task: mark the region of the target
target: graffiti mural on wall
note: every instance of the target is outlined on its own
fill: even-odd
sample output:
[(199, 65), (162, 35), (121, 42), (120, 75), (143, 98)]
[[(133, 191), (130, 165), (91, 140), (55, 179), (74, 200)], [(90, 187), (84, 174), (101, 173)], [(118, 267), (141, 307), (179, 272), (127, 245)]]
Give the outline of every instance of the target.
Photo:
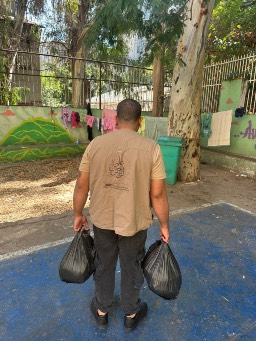
[(6, 112), (0, 113), (0, 116), (15, 116), (15, 113), (8, 109), (9, 110), (4, 111)]
[[(243, 117), (236, 119), (232, 122), (231, 135), (231, 139), (235, 138), (234, 142), (230, 148), (231, 149), (232, 147), (232, 151), (241, 153), (241, 155), (251, 157), (256, 157), (256, 153), (255, 155), (254, 151), (256, 148), (256, 117), (252, 116), (248, 120), (248, 115), (244, 115)], [(252, 151), (253, 149), (253, 153), (252, 155)]]
[[(240, 132), (240, 136), (243, 138), (254, 139), (256, 139), (256, 128), (253, 128), (252, 120), (249, 120), (248, 123), (248, 125), (245, 130)], [(256, 151), (256, 144), (254, 144), (254, 148)]]
[(49, 144), (54, 143), (63, 143), (74, 142), (74, 138), (69, 134), (67, 132), (63, 127), (53, 120), (46, 120), (42, 118), (38, 117), (39, 118), (34, 118), (23, 121), (19, 126), (15, 127), (8, 132), (0, 142), (0, 145), (4, 146), (13, 145), (17, 145), (26, 144), (24, 145), (32, 144), (36, 144), (45, 143)]
[[(0, 111), (0, 162), (13, 162), (18, 161), (42, 159), (54, 157), (64, 157), (71, 156), (83, 153), (85, 146), (77, 145), (75, 142), (76, 139), (70, 133), (63, 125), (57, 113), (46, 108), (17, 108), (11, 107), (4, 110)], [(42, 117), (46, 115), (46, 119)]]
[(252, 123), (252, 121), (250, 120), (248, 121), (248, 125), (245, 130), (246, 131), (241, 131), (240, 134), (242, 137), (242, 138), (255, 139), (256, 139), (256, 128), (253, 128)]
[(11, 162), (26, 161), (46, 159), (56, 157), (69, 157), (84, 153), (85, 147), (78, 145), (72, 145), (74, 146), (69, 146), (47, 147), (39, 147), (41, 148), (33, 147), (27, 147), (23, 149), (4, 149), (0, 148), (0, 162)]

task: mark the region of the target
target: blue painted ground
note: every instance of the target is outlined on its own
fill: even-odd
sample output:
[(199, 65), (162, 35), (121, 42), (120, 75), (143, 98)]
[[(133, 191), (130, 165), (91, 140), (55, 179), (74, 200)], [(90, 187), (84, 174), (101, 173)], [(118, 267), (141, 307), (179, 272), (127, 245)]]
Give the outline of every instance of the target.
[[(90, 340), (141, 340), (145, 341), (158, 340), (189, 341), (256, 340), (256, 225), (255, 216), (226, 205), (216, 205), (208, 208), (174, 217), (171, 223), (172, 234), (171, 247), (180, 265), (183, 277), (183, 285), (178, 299), (174, 301), (166, 301), (153, 294), (147, 287), (143, 288), (141, 297), (148, 303), (149, 309), (148, 319), (129, 335), (123, 331), (123, 314), (120, 308), (118, 299), (120, 279), (120, 273), (118, 267), (116, 282), (116, 309), (114, 314), (110, 317), (108, 331), (100, 331), (95, 325), (90, 313), (89, 306), (94, 291), (92, 277), (84, 285), (66, 284), (58, 279), (58, 265), (67, 248), (67, 244), (41, 251), (15, 259), (0, 262), (0, 341), (16, 341), (63, 340), (71, 341)], [(149, 230), (148, 246), (158, 239), (158, 229), (154, 227)]]

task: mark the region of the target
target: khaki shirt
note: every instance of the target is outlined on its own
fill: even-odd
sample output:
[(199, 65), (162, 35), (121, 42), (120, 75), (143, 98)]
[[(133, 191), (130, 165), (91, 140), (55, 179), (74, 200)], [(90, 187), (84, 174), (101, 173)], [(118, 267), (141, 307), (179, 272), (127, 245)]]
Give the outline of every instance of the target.
[(82, 172), (89, 172), (90, 205), (89, 210), (91, 222), (99, 228), (113, 230), (118, 234), (124, 236), (131, 236), (141, 230), (147, 229), (152, 223), (152, 215), (150, 207), (150, 185), (151, 179), (166, 179), (162, 155), (159, 146), (155, 141), (140, 135), (134, 131), (122, 129), (102, 136), (96, 137), (88, 146), (83, 156), (79, 169)]

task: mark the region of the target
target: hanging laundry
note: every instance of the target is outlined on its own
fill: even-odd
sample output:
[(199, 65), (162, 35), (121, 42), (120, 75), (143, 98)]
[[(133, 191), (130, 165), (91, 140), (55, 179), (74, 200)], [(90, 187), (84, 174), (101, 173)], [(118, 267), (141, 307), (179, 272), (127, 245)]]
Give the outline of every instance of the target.
[(71, 121), (72, 111), (71, 109), (67, 108), (62, 108), (62, 119), (63, 117), (64, 113), (67, 118), (68, 116), (68, 121), (70, 122)]
[(104, 126), (103, 124), (104, 131), (113, 131), (117, 129), (115, 129), (116, 121), (112, 118), (105, 118), (104, 121)]
[(212, 133), (208, 140), (208, 146), (217, 146), (230, 145), (230, 134), (232, 119), (232, 110), (228, 110), (228, 111), (219, 112), (215, 113), (212, 114), (212, 118), (211, 129)]
[(240, 108), (236, 108), (235, 113), (235, 117), (242, 117), (245, 113), (245, 108), (243, 107), (238, 107)]
[(68, 127), (68, 122), (72, 121), (71, 120), (72, 112), (70, 109), (66, 108), (62, 108), (62, 115), (61, 117), (63, 120), (64, 125), (67, 130)]
[[(116, 130), (116, 114), (117, 116), (116, 110), (110, 109), (106, 109), (105, 107), (102, 111), (102, 118), (104, 119), (104, 125), (102, 122), (104, 133), (108, 133)], [(105, 120), (106, 120), (108, 121), (105, 122)]]
[(145, 120), (145, 136), (150, 138), (154, 140), (156, 140), (161, 136), (167, 136), (168, 130), (168, 118), (166, 117), (147, 117), (146, 115)]
[(88, 140), (91, 141), (93, 140), (92, 127), (88, 124), (87, 123), (87, 117), (94, 117), (92, 116), (92, 112), (91, 108), (90, 103), (88, 103), (86, 108), (87, 110), (86, 122), (87, 126)]
[(201, 136), (204, 137), (210, 137), (211, 133), (211, 128), (212, 114), (210, 113), (206, 114), (204, 114), (202, 115), (201, 124)]
[(77, 125), (76, 117), (76, 113), (73, 111), (72, 110), (71, 120), (72, 128), (75, 128)]
[(75, 119), (78, 125), (79, 122), (80, 124), (80, 114), (77, 112), (75, 112)]
[(92, 127), (93, 126), (94, 118), (95, 120), (94, 116), (87, 115), (86, 118), (86, 122), (87, 126)]
[(62, 116), (63, 122), (66, 129), (68, 128), (68, 113), (63, 113)]

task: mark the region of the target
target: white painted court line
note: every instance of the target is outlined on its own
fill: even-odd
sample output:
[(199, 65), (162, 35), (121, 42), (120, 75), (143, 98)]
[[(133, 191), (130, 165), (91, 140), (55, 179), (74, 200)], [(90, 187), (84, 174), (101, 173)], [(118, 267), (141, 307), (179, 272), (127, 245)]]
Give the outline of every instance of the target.
[[(58, 241), (46, 243), (41, 245), (36, 246), (23, 250), (12, 252), (2, 255), (0, 255), (0, 262), (4, 260), (15, 258), (26, 255), (45, 249), (60, 245), (70, 242), (74, 238), (72, 237), (68, 238), (66, 238)], [(211, 203), (203, 204), (203, 205), (190, 208), (186, 209), (182, 209), (176, 210), (171, 212), (170, 217), (180, 214), (187, 213), (195, 211), (217, 205), (221, 204), (225, 204), (252, 215), (256, 217), (256, 214), (248, 210), (242, 208), (233, 204), (228, 203), (224, 201), (217, 201), (219, 202)], [(154, 220), (158, 220), (155, 217)]]
[(197, 206), (190, 208), (175, 210), (170, 212), (170, 217), (176, 215), (184, 213), (188, 213), (191, 212), (205, 208), (206, 208), (216, 205), (222, 204), (225, 202), (220, 201), (219, 202), (203, 204), (201, 206)]
[(244, 212), (250, 214), (254, 216), (256, 216), (256, 213), (250, 211), (246, 209), (244, 209), (236, 205), (226, 202), (222, 200), (220, 200), (220, 201), (212, 203), (203, 204), (203, 205), (190, 208), (184, 209), (175, 210), (170, 212), (170, 217), (176, 215), (184, 213), (187, 213), (202, 209), (221, 204), (225, 204), (235, 208)]
[(68, 238), (66, 238), (58, 241), (46, 243), (41, 245), (34, 246), (27, 249), (18, 251), (12, 252), (2, 255), (0, 255), (0, 262), (4, 260), (5, 260), (22, 256), (30, 254), (35, 252), (38, 251), (56, 246), (64, 244), (70, 242), (74, 238), (72, 237)]
[(256, 216), (256, 213), (250, 211), (246, 209), (240, 207), (236, 205), (222, 201), (219, 203), (223, 203), (233, 207), (246, 213), (248, 213), (254, 216)]

